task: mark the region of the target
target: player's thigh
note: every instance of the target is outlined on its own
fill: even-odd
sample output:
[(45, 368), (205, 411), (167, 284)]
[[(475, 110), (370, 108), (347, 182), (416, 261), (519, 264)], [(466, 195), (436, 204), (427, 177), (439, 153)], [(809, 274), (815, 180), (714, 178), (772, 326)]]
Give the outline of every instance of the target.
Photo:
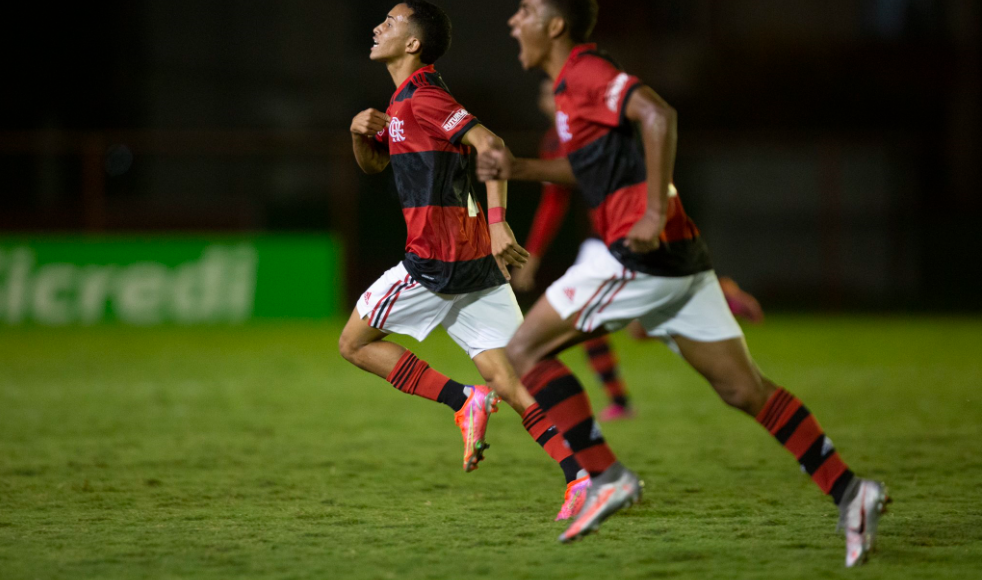
[(364, 345), (383, 339), (388, 335), (382, 331), (370, 326), (366, 320), (362, 317), (357, 308), (354, 308), (346, 324), (341, 333), (339, 340), (340, 350), (346, 357)]
[(462, 295), (457, 295), (441, 321), (449, 336), (473, 359), (483, 352), (494, 349), (504, 349), (524, 318), (510, 285), (503, 284), (496, 287)]
[(570, 347), (606, 333), (603, 328), (591, 333), (585, 333), (577, 328), (573, 317), (563, 317), (550, 302), (547, 297), (543, 295), (527, 313), (524, 321), (508, 344), (507, 353), (519, 376), (525, 375), (538, 361), (554, 356)]
[(383, 332), (407, 335), (421, 341), (435, 328), (453, 303), (453, 297), (435, 293), (425, 288), (408, 273), (401, 263), (386, 272), (360, 296), (356, 308), (359, 315), (371, 327)]

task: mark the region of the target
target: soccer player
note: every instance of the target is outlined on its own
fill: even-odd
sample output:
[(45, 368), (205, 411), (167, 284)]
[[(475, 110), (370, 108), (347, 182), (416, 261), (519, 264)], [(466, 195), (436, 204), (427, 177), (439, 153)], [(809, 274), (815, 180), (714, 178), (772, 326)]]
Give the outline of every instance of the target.
[(610, 251), (585, 264), (572, 266), (533, 307), (506, 349), (525, 385), (563, 435), (594, 482), (581, 512), (559, 539), (565, 543), (596, 530), (605, 518), (640, 499), (642, 486), (636, 475), (619, 463), (596, 424), (582, 387), (555, 355), (570, 346), (638, 319), (650, 335), (664, 339), (708, 382), (726, 403), (752, 416), (794, 455), (816, 484), (837, 503), (846, 533), (846, 566), (861, 564), (871, 548), (880, 514), (888, 499), (883, 483), (859, 478), (847, 467), (816, 420), (797, 397), (763, 377), (748, 353), (741, 329), (729, 311), (698, 229), (686, 214), (678, 196), (670, 193), (676, 145), (676, 113), (655, 91), (617, 67), (587, 41), (596, 21), (597, 0), (524, 0), (509, 21), (512, 36), (518, 40), (522, 67), (543, 69), (554, 80), (557, 131), (567, 158), (558, 160), (516, 159), (498, 143), (481, 154), (478, 167), (481, 179), (520, 179), (577, 184), (591, 209), (592, 223)]
[[(553, 240), (567, 212), (573, 188), (549, 182), (543, 183), (539, 206), (536, 211), (525, 247), (530, 254), (526, 265), (512, 274), (512, 284), (515, 289), (526, 293), (534, 288), (536, 275), (542, 258)], [(601, 383), (609, 403), (598, 415), (599, 421), (610, 421), (632, 418), (634, 413), (629, 394), (620, 373), (617, 357), (607, 335), (586, 340), (583, 346), (590, 364)], [(539, 108), (552, 124), (541, 140), (539, 152), (540, 159), (555, 159), (564, 157), (554, 123), (556, 110), (552, 79), (546, 78), (540, 83)], [(729, 308), (734, 315), (754, 323), (763, 322), (763, 312), (758, 301), (751, 295), (741, 289), (731, 278), (721, 277), (719, 282)], [(575, 263), (589, 263), (595, 253), (607, 253), (606, 246), (597, 237), (589, 237), (581, 244)], [(635, 320), (628, 326), (631, 336), (636, 339), (647, 339), (646, 330)]]
[[(464, 471), (476, 469), (488, 446), (485, 436), (489, 415), (496, 411), (498, 396), (521, 414), (525, 429), (562, 467), (567, 483), (565, 499), (557, 519), (567, 519), (581, 507), (589, 481), (560, 435), (518, 379), (503, 350), (523, 318), (507, 278), (507, 265), (520, 266), (528, 259), (505, 220), (506, 182), (488, 182), (489, 221), (474, 196), (469, 157), (470, 149), (483, 150), (498, 139), (454, 99), (432, 64), (448, 50), (451, 38), (451, 23), (443, 11), (424, 0), (408, 0), (395, 6), (374, 30), (370, 59), (386, 64), (396, 88), (385, 113), (369, 108), (354, 117), (351, 127), (353, 152), (362, 171), (377, 174), (391, 164), (408, 231), (405, 259), (380, 277), (360, 298), (340, 336), (339, 347), (344, 358), (363, 369), (384, 378), (401, 391), (442, 403), (455, 410), (455, 421), (464, 437)], [(472, 358), (487, 385), (464, 385), (445, 377), (405, 348), (384, 340), (391, 333), (405, 334), (421, 341), (439, 324)]]

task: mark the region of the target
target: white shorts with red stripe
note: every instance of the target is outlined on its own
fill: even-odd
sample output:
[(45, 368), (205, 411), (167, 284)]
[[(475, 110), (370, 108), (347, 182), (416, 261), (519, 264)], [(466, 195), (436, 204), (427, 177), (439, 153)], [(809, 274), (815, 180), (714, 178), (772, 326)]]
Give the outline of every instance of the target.
[(421, 342), (439, 325), (443, 326), (451, 338), (473, 358), (487, 350), (505, 347), (523, 320), (523, 316), (510, 285), (506, 284), (480, 291), (464, 294), (437, 294), (417, 283), (401, 263), (387, 271), (359, 298), (357, 305), (358, 314), (373, 327), (388, 333), (408, 335)]
[(575, 318), (575, 328), (588, 333), (601, 328), (614, 332), (637, 318), (650, 336), (660, 338), (677, 351), (672, 336), (678, 335), (694, 340), (707, 342), (725, 340), (743, 336), (742, 330), (730, 311), (714, 271), (708, 271), (685, 277), (658, 277), (628, 269), (618, 261), (598, 239), (582, 244), (576, 263), (546, 290), (547, 300), (563, 319)]

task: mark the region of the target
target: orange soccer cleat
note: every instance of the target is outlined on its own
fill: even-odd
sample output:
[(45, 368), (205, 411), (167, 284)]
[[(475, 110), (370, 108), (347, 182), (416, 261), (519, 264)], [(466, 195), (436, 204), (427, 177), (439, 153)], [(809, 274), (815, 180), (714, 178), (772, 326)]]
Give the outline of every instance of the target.
[(591, 484), (590, 477), (586, 475), (567, 484), (567, 486), (563, 504), (554, 521), (566, 520), (579, 514), (585, 502), (588, 490)]
[(485, 435), (490, 414), (497, 412), (497, 405), (500, 400), (494, 392), (487, 387), (482, 385), (468, 386), (472, 391), (464, 405), (454, 416), (456, 425), (460, 428), (464, 443), (464, 454), (463, 465), (465, 472), (476, 470), (479, 462), (483, 459), (484, 451), (488, 449), (490, 445), (485, 441)]

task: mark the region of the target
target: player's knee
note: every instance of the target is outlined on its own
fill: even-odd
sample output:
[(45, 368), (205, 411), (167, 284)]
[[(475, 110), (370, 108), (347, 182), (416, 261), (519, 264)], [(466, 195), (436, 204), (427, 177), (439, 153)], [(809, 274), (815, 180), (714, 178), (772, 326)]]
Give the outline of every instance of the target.
[(517, 336), (509, 342), (506, 348), (506, 353), (508, 358), (515, 370), (516, 374), (520, 377), (529, 371), (534, 365), (534, 357), (527, 347), (520, 340), (516, 340)]
[(766, 402), (766, 396), (764, 392), (764, 386), (759, 379), (755, 380), (749, 377), (745, 379), (713, 385), (721, 398), (726, 404), (755, 417)]
[(339, 352), (344, 359), (354, 364), (357, 364), (357, 358), (361, 345), (343, 332), (339, 340)]

